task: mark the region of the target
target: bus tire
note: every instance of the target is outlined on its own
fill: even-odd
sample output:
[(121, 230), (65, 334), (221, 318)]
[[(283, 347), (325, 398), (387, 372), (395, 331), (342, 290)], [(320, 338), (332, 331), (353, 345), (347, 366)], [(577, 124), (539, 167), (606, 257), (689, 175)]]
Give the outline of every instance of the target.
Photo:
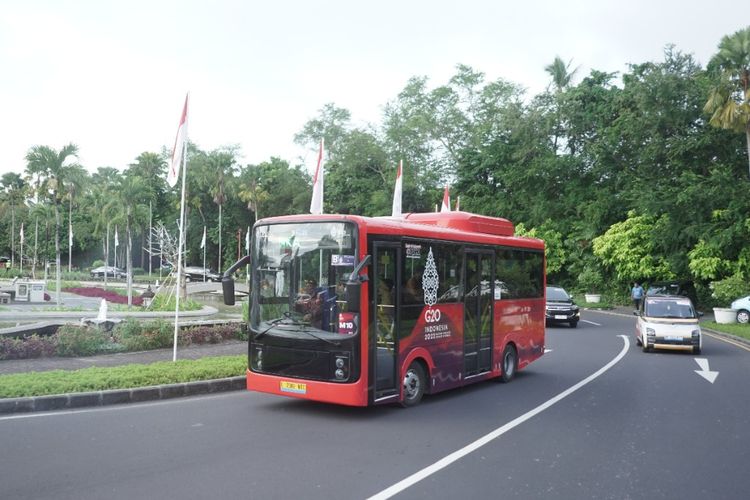
[(516, 348), (511, 344), (507, 344), (502, 355), (502, 374), (500, 380), (504, 383), (510, 383), (514, 378), (517, 370), (518, 362), (518, 358)]
[(420, 363), (414, 361), (408, 368), (403, 380), (403, 398), (400, 404), (404, 407), (411, 407), (416, 405), (420, 402), (425, 391), (426, 383), (426, 377), (423, 369)]

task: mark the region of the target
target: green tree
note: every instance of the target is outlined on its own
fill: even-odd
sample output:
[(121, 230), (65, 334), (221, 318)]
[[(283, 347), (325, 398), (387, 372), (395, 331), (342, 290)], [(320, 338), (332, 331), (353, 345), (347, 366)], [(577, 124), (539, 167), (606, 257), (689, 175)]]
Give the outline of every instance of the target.
[(120, 182), (115, 194), (119, 211), (115, 218), (125, 221), (126, 231), (126, 257), (127, 287), (128, 307), (132, 307), (132, 287), (133, 269), (132, 246), (132, 229), (136, 224), (148, 219), (148, 196), (147, 182), (143, 179), (135, 175), (121, 177)]
[(653, 233), (658, 230), (658, 222), (655, 218), (643, 215), (637, 215), (634, 211), (630, 211), (626, 220), (612, 225), (605, 233), (593, 240), (593, 253), (606, 265), (613, 269), (618, 280), (622, 282), (631, 280), (654, 279), (666, 279), (674, 277), (669, 268), (668, 263), (663, 257), (655, 255), (653, 239)]
[(719, 50), (709, 63), (709, 67), (719, 73), (719, 79), (717, 83), (710, 91), (704, 110), (711, 115), (710, 124), (717, 127), (738, 132), (744, 132), (746, 139), (746, 149), (748, 157), (748, 169), (750, 174), (750, 26), (733, 34), (724, 36), (719, 45)]

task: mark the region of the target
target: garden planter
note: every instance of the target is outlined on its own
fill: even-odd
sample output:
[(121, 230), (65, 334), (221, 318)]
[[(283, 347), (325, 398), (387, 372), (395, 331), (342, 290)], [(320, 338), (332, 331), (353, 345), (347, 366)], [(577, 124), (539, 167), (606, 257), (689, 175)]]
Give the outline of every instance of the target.
[(715, 321), (719, 323), (725, 324), (736, 323), (736, 318), (737, 310), (729, 308), (717, 308), (713, 308)]
[(601, 295), (599, 294), (585, 294), (585, 299), (587, 303), (599, 303), (601, 300)]

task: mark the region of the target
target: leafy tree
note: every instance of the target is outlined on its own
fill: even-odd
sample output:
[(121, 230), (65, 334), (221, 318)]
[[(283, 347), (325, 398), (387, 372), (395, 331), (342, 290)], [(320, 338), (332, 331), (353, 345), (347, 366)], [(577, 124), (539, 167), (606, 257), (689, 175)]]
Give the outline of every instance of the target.
[(719, 51), (710, 61), (709, 66), (720, 74), (718, 82), (710, 91), (704, 110), (711, 115), (710, 124), (717, 127), (738, 132), (744, 132), (746, 137), (746, 149), (748, 157), (748, 168), (750, 173), (750, 26), (733, 34), (724, 36), (719, 45)]
[(649, 279), (667, 279), (673, 277), (667, 262), (664, 258), (654, 254), (654, 245), (652, 236), (658, 227), (656, 218), (643, 215), (637, 215), (635, 211), (630, 211), (625, 221), (614, 224), (602, 235), (593, 240), (593, 253), (606, 265), (613, 269), (618, 280), (623, 281)]

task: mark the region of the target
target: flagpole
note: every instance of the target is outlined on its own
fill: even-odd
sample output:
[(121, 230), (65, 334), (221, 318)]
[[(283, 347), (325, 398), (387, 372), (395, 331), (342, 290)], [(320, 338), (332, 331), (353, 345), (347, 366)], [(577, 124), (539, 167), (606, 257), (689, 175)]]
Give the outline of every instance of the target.
[(180, 299), (181, 292), (180, 287), (182, 280), (182, 269), (183, 261), (182, 257), (183, 251), (184, 229), (185, 217), (185, 191), (187, 172), (187, 139), (183, 143), (183, 156), (181, 193), (180, 212), (180, 220), (178, 250), (177, 275), (177, 289), (175, 295), (176, 299), (173, 344), (173, 362), (176, 362), (177, 356), (177, 350), (179, 311)]
[(203, 257), (203, 278), (204, 284), (206, 281), (206, 273), (207, 275), (206, 268), (206, 226), (204, 226), (203, 239), (202, 237)]

